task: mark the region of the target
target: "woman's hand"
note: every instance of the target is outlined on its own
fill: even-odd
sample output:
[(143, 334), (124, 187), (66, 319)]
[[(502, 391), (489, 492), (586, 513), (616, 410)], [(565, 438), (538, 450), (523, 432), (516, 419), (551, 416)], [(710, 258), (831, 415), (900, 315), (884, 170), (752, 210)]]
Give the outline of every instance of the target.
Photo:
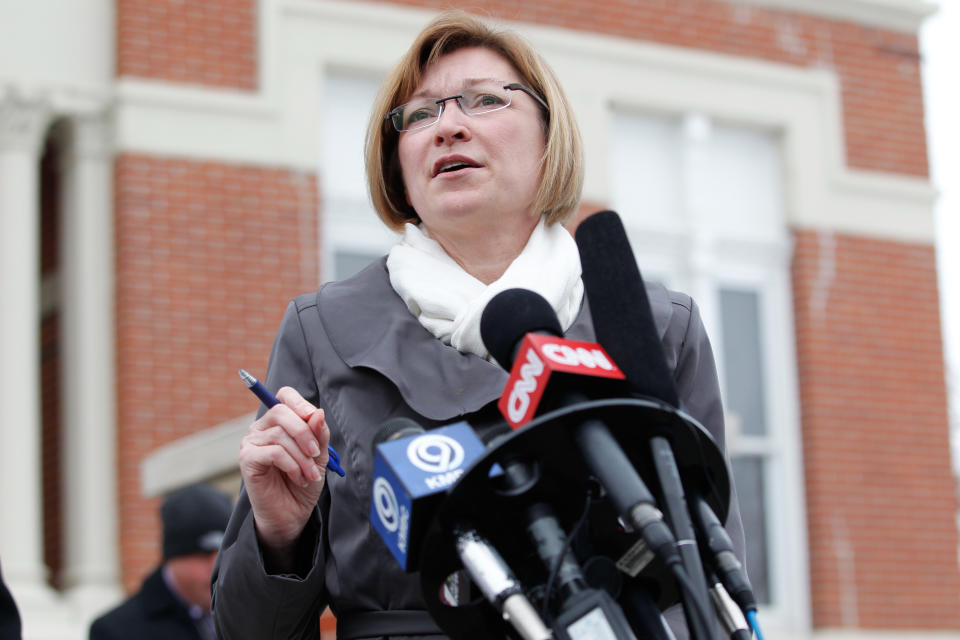
[(323, 490), (328, 456), (329, 433), (323, 410), (315, 407), (291, 387), (283, 387), (276, 394), (280, 403), (271, 408), (259, 419), (252, 424), (242, 442), (238, 460), (240, 470), (253, 511), (257, 536), (263, 550), (273, 561), (282, 565), (291, 557), (295, 542), (305, 526)]

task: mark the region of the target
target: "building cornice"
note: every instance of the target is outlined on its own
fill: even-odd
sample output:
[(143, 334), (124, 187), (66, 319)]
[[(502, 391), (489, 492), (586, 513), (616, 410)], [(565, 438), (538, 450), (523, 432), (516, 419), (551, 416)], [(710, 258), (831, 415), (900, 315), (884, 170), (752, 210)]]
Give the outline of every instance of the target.
[(17, 92), (0, 88), (0, 150), (14, 150), (35, 155), (39, 154), (45, 132), (50, 120), (50, 106), (48, 101), (40, 97), (21, 95)]

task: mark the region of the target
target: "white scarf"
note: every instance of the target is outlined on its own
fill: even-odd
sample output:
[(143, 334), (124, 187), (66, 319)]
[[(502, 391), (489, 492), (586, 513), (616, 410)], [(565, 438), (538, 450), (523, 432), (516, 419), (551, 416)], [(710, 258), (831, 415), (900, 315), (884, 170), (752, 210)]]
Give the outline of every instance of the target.
[(491, 359), (481, 339), (479, 328), (481, 315), (488, 301), (499, 292), (510, 288), (519, 287), (535, 291), (546, 299), (555, 310), (564, 332), (571, 325), (579, 312), (584, 293), (578, 249), (568, 231), (560, 224), (546, 225), (542, 217), (521, 253), (509, 266), (499, 279), (488, 285), (470, 275), (447, 254), (438, 242), (427, 236), (426, 229), (407, 223), (401, 241), (392, 248), (386, 261), (391, 285), (420, 323), (438, 339), (462, 352), (471, 353)]

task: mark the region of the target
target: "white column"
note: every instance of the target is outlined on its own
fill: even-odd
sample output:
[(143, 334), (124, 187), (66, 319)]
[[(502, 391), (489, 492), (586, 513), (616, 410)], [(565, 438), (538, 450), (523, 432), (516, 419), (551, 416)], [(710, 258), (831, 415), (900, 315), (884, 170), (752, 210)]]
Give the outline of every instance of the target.
[[(718, 214), (713, 192), (704, 186), (704, 176), (710, 175), (710, 144), (713, 133), (713, 122), (704, 114), (692, 113), (686, 115), (683, 122), (681, 142), (682, 146), (681, 176), (682, 184), (683, 214), (685, 229), (684, 234), (688, 242), (686, 267), (689, 280), (687, 291), (697, 302), (705, 325), (710, 333), (719, 327), (719, 298), (716, 283), (717, 267), (715, 219)], [(718, 335), (711, 334), (716, 356), (722, 357), (722, 347)], [(723, 372), (720, 367), (721, 386)]]
[(48, 598), (42, 543), (43, 537), (40, 452), (41, 426), (39, 388), (39, 156), (48, 119), (48, 109), (41, 102), (21, 100), (14, 95), (0, 93), (0, 406), (3, 412), (3, 424), (0, 428), (0, 560), (5, 580), (9, 582), (21, 606)]
[(115, 414), (114, 275), (111, 122), (107, 114), (75, 115), (60, 169), (63, 177), (61, 242), (62, 254), (60, 281), (62, 307), (61, 362), (63, 396), (61, 422), (65, 455), (63, 461), (65, 527), (64, 532), (64, 583), (69, 599), (83, 617), (98, 613), (121, 596), (118, 566)]

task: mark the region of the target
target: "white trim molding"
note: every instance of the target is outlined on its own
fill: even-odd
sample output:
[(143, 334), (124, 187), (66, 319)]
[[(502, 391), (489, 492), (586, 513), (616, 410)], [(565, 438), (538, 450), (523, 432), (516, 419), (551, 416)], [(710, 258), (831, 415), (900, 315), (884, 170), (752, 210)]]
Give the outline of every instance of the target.
[(923, 0), (738, 0), (740, 3), (817, 15), (828, 18), (853, 22), (864, 25), (884, 28), (912, 34), (916, 34), (925, 19), (937, 10), (936, 4)]

